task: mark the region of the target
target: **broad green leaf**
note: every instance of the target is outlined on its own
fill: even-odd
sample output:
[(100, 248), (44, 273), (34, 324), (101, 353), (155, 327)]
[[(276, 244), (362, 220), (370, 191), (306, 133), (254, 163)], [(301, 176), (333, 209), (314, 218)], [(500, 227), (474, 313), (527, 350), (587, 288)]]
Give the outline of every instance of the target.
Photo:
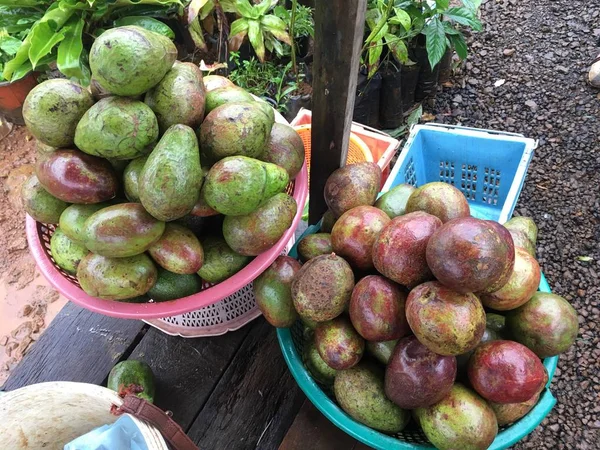
[(369, 47), (368, 54), (367, 64), (368, 72), (368, 77), (369, 79), (376, 74), (379, 65), (379, 61), (382, 51), (383, 47), (383, 43), (380, 39), (380, 41), (376, 41), (371, 43)]
[(22, 41), (18, 39), (11, 36), (4, 36), (0, 38), (0, 50), (9, 56), (14, 56), (20, 48)]
[(38, 0), (0, 0), (0, 5), (12, 6), (25, 7), (32, 7), (45, 6), (46, 2)]
[(238, 11), (236, 5), (235, 0), (216, 0), (225, 13), (237, 13)]
[(198, 16), (187, 28), (191, 38), (197, 48), (203, 51), (208, 51), (208, 47), (205, 41), (202, 29), (199, 22)]
[(119, 26), (133, 25), (138, 26), (165, 36), (173, 40), (175, 39), (175, 33), (169, 26), (162, 22), (158, 20), (151, 17), (141, 16), (126, 16), (128, 17), (123, 17), (114, 21), (114, 25), (118, 27)]
[(200, 20), (204, 20), (207, 17), (214, 11), (215, 5), (214, 1), (212, 0), (207, 0), (207, 2), (201, 9), (198, 16)]
[(407, 119), (407, 123), (408, 127), (410, 127), (417, 124), (421, 118), (423, 111), (422, 105), (418, 105), (420, 106), (414, 110), (408, 117)]
[(387, 19), (385, 16), (381, 16), (380, 20), (378, 22), (372, 29), (369, 35), (365, 41), (365, 44), (369, 44), (372, 42), (380, 40), (383, 35), (387, 33), (388, 30)]
[(273, 30), (273, 29), (282, 31), (286, 31), (286, 23), (280, 18), (274, 15), (266, 15), (261, 18), (261, 24), (269, 31)]
[(468, 48), (463, 35), (461, 34), (454, 35), (447, 35), (450, 41), (456, 52), (461, 59), (466, 59), (468, 55)]
[(459, 31), (455, 28), (453, 24), (447, 21), (442, 21), (442, 23), (444, 27), (444, 29), (447, 35), (455, 35), (460, 34), (460, 31)]
[(449, 8), (449, 5), (450, 1), (448, 0), (435, 0), (436, 8), (438, 12), (442, 12), (442, 13)]
[(278, 40), (274, 38), (273, 39), (269, 39), (269, 40), (272, 44), (273, 49), (278, 56), (284, 56), (285, 54), (284, 48), (279, 40)]
[(258, 18), (259, 18), (267, 13), (271, 7), (272, 3), (271, 0), (263, 0), (259, 3), (253, 7), (257, 9)]
[[(15, 81), (22, 78), (26, 75), (33, 70), (31, 63), (28, 59), (26, 62), (19, 67), (14, 71), (12, 76), (11, 81)], [(38, 71), (42, 72), (47, 65), (55, 60), (55, 54), (50, 54), (40, 60), (38, 64)]]
[(481, 23), (469, 9), (462, 7), (456, 8), (449, 8), (444, 14), (445, 17), (450, 19), (462, 25), (471, 27), (474, 31), (481, 31), (482, 27)]
[(385, 34), (384, 38), (389, 49), (392, 54), (396, 60), (402, 64), (405, 64), (408, 60), (408, 50), (405, 42), (396, 36), (391, 34)]
[(243, 17), (250, 19), (258, 19), (259, 17), (257, 9), (252, 6), (249, 0), (236, 0), (235, 5), (239, 14)]
[(430, 22), (424, 27), (424, 33), (426, 37), (426, 46), (429, 62), (432, 69), (440, 62), (445, 52), (447, 44), (446, 43), (446, 37), (445, 30), (439, 18), (435, 17), (430, 20)]
[(65, 38), (65, 30), (62, 29), (57, 32), (53, 31), (52, 28), (48, 22), (40, 23), (31, 31), (31, 45), (28, 55), (34, 69), (35, 68), (39, 60), (50, 53), (57, 44)]
[(483, 0), (463, 0), (463, 4), (469, 9), (475, 13), (480, 8), (482, 1)]
[(199, 16), (200, 12), (205, 5), (210, 1), (208, 0), (191, 0), (187, 8), (187, 16), (188, 24), (192, 22), (195, 18)]
[(388, 22), (396, 25), (400, 25), (407, 31), (409, 31), (411, 27), (411, 18), (409, 14), (403, 10), (398, 8), (394, 8), (395, 15), (390, 18)]
[(258, 58), (263, 63), (265, 59), (265, 52), (264, 37), (259, 20), (248, 20), (248, 37), (251, 44)]
[(65, 39), (59, 44), (57, 55), (57, 66), (60, 72), (69, 78), (76, 78), (83, 81), (85, 77), (82, 69), (81, 60), (81, 56), (83, 49), (82, 34), (85, 23), (82, 17), (74, 16), (66, 23), (62, 30), (65, 32)]
[(248, 31), (249, 26), (248, 21), (249, 23), (248, 19), (242, 18), (236, 20), (231, 24), (229, 36), (231, 37), (239, 35), (243, 35), (242, 37), (246, 35)]
[(374, 30), (379, 22), (380, 22), (382, 17), (381, 13), (378, 9), (374, 8), (374, 9), (368, 9), (365, 15), (365, 18), (367, 25), (370, 30)]

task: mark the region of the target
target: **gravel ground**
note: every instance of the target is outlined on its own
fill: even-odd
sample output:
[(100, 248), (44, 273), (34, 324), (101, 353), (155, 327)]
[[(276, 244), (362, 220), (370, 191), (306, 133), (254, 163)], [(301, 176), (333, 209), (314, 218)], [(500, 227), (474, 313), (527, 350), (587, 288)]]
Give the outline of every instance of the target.
[[(561, 359), (551, 388), (558, 401), (552, 412), (533, 433), (513, 448), (520, 449), (600, 449), (600, 177), (600, 92), (588, 86), (585, 82), (590, 63), (600, 51), (600, 8), (597, 0), (489, 0), (481, 7), (485, 31), (472, 37), (470, 57), (455, 81), (455, 86), (437, 95), (435, 110), (436, 121), (518, 132), (540, 141), (525, 184), (515, 214), (533, 216), (540, 228), (538, 258), (553, 290), (570, 300), (579, 313), (580, 333), (576, 343)], [(499, 80), (506, 80), (501, 86), (495, 87)]]

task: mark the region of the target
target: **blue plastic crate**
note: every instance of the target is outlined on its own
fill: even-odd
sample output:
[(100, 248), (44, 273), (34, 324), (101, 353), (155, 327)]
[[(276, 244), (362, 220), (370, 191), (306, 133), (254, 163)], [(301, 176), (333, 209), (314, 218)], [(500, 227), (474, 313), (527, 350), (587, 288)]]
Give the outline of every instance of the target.
[(442, 181), (452, 184), (464, 193), (471, 207), (471, 213), (474, 217), (493, 220), (504, 223), (511, 217), (526, 177), (528, 167), (538, 142), (518, 134), (438, 124), (415, 125), (411, 130), (409, 137), (382, 191), (386, 192), (398, 184), (407, 183), (418, 186), (435, 181)]

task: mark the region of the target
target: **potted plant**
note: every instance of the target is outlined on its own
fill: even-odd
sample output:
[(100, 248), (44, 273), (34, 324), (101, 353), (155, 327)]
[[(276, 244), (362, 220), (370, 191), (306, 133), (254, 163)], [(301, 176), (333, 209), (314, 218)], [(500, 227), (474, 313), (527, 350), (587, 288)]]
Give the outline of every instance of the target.
[(23, 119), (21, 111), (23, 103), (28, 93), (37, 83), (37, 74), (32, 71), (19, 73), (12, 81), (4, 76), (4, 65), (11, 60), (20, 48), (22, 40), (27, 34), (34, 23), (44, 14), (36, 8), (0, 6), (0, 115), (4, 116), (8, 121), (18, 124), (23, 124)]

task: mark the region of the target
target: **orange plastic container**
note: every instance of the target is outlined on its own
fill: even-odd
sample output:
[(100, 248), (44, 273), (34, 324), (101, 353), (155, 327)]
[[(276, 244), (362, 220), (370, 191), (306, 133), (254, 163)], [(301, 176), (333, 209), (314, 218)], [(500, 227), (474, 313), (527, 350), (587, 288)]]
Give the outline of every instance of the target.
[[(392, 158), (400, 146), (400, 141), (376, 129), (367, 126), (352, 122), (349, 149), (347, 162), (352, 163), (362, 161), (376, 161), (382, 170), (383, 174), (382, 179), (382, 187), (390, 174), (390, 165)], [(310, 149), (310, 133), (302, 132), (306, 125), (310, 125), (312, 120), (312, 115), (311, 111), (303, 108), (290, 124), (292, 126), (298, 130), (305, 143), (305, 148)], [(371, 154), (371, 159), (364, 151), (364, 146), (366, 146)], [(307, 165), (310, 160), (310, 152), (307, 152)]]

